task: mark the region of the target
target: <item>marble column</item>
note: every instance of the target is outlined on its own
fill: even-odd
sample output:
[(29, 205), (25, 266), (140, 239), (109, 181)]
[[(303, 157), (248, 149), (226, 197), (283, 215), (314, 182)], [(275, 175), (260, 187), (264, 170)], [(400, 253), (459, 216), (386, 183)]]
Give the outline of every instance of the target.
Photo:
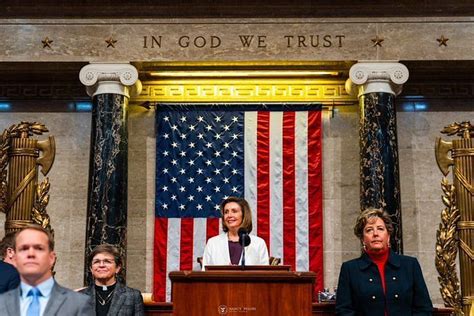
[(85, 260), (85, 283), (89, 284), (91, 280), (87, 259), (92, 249), (99, 244), (108, 243), (118, 247), (124, 258), (123, 277), (125, 277), (126, 249), (127, 237), (127, 190), (128, 148), (127, 115), (127, 106), (130, 94), (134, 95), (140, 93), (141, 87), (136, 68), (129, 64), (96, 64), (92, 63), (83, 67), (80, 72), (80, 80), (86, 87), (87, 92), (92, 98), (92, 115), (89, 176)]
[(395, 97), (402, 91), (402, 86), (408, 79), (409, 71), (404, 65), (397, 62), (359, 62), (351, 67), (348, 80), (346, 82), (346, 89), (350, 94), (355, 95), (359, 98), (359, 131), (360, 153), (360, 204), (361, 210), (372, 207), (384, 209), (389, 213), (394, 223), (394, 230), (391, 240), (391, 247), (399, 253), (403, 253), (402, 232), (402, 222), (398, 154), (396, 120)]

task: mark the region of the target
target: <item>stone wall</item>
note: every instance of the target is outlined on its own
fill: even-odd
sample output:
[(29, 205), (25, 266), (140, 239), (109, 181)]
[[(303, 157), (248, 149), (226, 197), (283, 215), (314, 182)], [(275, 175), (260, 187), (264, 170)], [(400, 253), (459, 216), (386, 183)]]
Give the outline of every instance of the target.
[[(44, 122), (56, 139), (57, 151), (55, 163), (49, 175), (51, 183), (51, 197), (48, 210), (56, 233), (56, 248), (59, 260), (56, 266), (57, 278), (60, 283), (71, 288), (81, 287), (83, 278), (84, 252), (90, 132), (90, 113), (3, 113), (0, 117), (0, 131), (23, 120)], [(442, 208), (440, 183), (441, 175), (436, 163), (434, 153), (435, 138), (441, 136), (439, 132), (444, 126), (453, 122), (472, 118), (472, 112), (398, 112), (398, 136), (400, 160), (404, 250), (407, 255), (416, 256), (419, 260), (434, 303), (442, 303), (438, 289), (437, 274), (434, 264), (435, 238)], [(323, 119), (324, 196), (325, 286), (332, 288), (336, 285), (341, 262), (360, 255), (359, 242), (351, 231), (359, 209), (358, 115), (356, 107), (341, 107), (336, 110), (334, 117), (328, 112), (324, 112)], [(151, 292), (153, 269), (154, 188), (155, 154), (154, 111), (131, 106), (129, 118), (129, 149), (128, 284), (146, 292)], [(3, 234), (4, 214), (0, 214), (0, 234)]]
[(247, 19), (76, 19), (0, 19), (0, 39), (4, 48), (0, 53), (0, 61), (63, 61), (103, 62), (144, 61), (163, 61), (178, 60), (203, 62), (251, 60), (295, 61), (310, 60), (328, 61), (343, 60), (472, 60), (473, 52), (474, 22), (472, 17), (386, 17), (356, 18), (283, 19), (279, 18)]
[[(44, 139), (49, 135), (54, 135), (56, 143), (56, 155), (53, 167), (48, 175), (51, 184), (49, 204), (47, 210), (51, 218), (51, 225), (55, 232), (55, 249), (57, 253), (58, 259), (55, 269), (58, 282), (72, 288), (82, 287), (83, 281), (84, 250), (85, 238), (88, 176), (89, 166), (90, 125), (91, 127), (90, 113), (1, 113), (0, 118), (0, 131), (22, 121), (39, 122), (44, 123), (50, 131), (46, 136), (41, 136), (37, 139)], [(1, 213), (0, 218), (0, 236), (4, 235), (4, 226), (5, 214)]]

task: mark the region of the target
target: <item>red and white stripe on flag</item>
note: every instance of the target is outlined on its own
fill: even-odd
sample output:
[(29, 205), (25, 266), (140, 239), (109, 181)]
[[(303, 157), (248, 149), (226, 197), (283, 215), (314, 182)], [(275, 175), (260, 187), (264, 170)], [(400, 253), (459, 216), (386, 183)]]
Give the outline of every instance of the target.
[[(250, 111), (245, 113), (244, 149), (245, 197), (252, 208), (253, 224), (253, 232), (266, 241), (270, 256), (282, 258), (282, 264), (291, 265), (294, 271), (312, 271), (316, 273), (315, 293), (323, 288), (324, 281), (323, 256), (322, 182), (322, 142), (321, 111)], [(167, 273), (178, 270), (200, 270), (196, 258), (202, 256), (207, 239), (221, 232), (220, 219), (207, 218), (155, 218), (154, 273), (154, 301), (171, 301), (171, 285)]]

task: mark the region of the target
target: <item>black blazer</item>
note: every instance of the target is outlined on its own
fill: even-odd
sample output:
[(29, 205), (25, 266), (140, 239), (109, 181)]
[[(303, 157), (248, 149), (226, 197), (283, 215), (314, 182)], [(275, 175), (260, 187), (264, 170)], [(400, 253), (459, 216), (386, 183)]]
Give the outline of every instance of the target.
[(0, 294), (6, 292), (15, 288), (20, 284), (20, 278), (18, 272), (14, 266), (3, 261), (0, 261)]
[(399, 255), (391, 250), (385, 269), (386, 294), (384, 294), (380, 276), (377, 266), (365, 253), (359, 258), (343, 263), (340, 273), (336, 299), (336, 315), (358, 315), (383, 316), (386, 308), (389, 315), (431, 315), (433, 308), (420, 266), (416, 258)]
[[(110, 308), (107, 314), (109, 316), (144, 316), (144, 310), (143, 299), (140, 291), (126, 286), (118, 282), (114, 293), (112, 299), (111, 303)], [(92, 285), (86, 288), (81, 290), (80, 292), (91, 296), (93, 306), (95, 312), (96, 304), (96, 293), (94, 283)]]

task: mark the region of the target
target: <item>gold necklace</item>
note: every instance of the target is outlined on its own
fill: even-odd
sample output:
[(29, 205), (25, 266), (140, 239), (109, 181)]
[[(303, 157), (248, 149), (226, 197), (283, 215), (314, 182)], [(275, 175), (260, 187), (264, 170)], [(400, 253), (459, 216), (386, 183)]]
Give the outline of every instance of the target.
[(115, 287), (107, 296), (105, 299), (100, 295), (98, 291), (96, 291), (96, 296), (97, 294), (99, 304), (101, 304), (103, 306), (107, 304), (110, 301), (115, 290)]

